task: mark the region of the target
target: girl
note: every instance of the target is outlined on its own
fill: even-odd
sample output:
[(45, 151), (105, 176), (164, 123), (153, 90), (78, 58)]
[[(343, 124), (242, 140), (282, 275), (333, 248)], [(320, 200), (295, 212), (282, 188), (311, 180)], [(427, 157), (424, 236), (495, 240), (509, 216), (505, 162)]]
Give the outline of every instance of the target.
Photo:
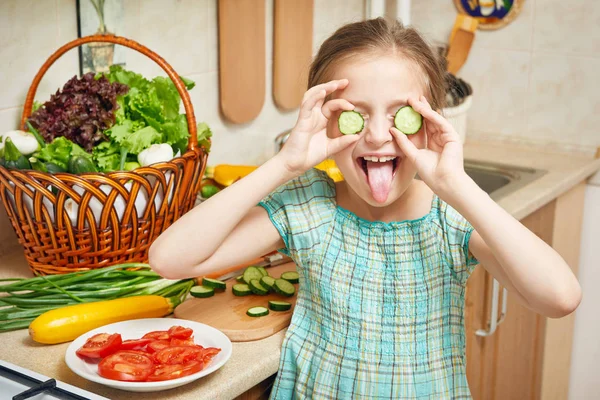
[[(301, 278), (296, 308), (284, 341), (278, 375), (271, 395), (272, 399), (307, 398), (387, 398), (471, 398), (465, 374), (465, 343), (463, 311), (466, 280), (478, 261), (525, 306), (548, 317), (562, 317), (577, 308), (581, 297), (580, 286), (561, 256), (503, 210), (467, 176), (463, 168), (462, 147), (455, 129), (435, 110), (442, 107), (444, 96), (443, 69), (417, 31), (380, 18), (346, 25), (324, 42), (310, 69), (309, 84), (300, 109), (298, 121), (282, 150), (250, 175), (206, 201), (180, 219), (155, 241), (150, 250), (150, 265), (168, 279), (200, 276), (277, 249), (293, 257)], [(416, 134), (407, 136), (392, 127), (395, 111), (408, 104), (424, 117), (423, 128)], [(336, 119), (343, 110), (355, 110), (364, 116), (365, 128), (357, 135), (341, 135)], [(346, 180), (335, 184), (325, 173), (311, 168), (328, 157), (333, 157)]]

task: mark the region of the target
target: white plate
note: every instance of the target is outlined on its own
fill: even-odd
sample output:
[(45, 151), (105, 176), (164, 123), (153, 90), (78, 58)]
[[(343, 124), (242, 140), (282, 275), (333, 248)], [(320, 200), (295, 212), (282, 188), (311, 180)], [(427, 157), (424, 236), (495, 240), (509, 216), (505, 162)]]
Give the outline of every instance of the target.
[[(219, 330), (204, 324), (186, 320), (171, 318), (151, 318), (126, 321), (106, 325), (88, 332), (75, 339), (66, 350), (65, 360), (69, 368), (78, 375), (91, 381), (115, 388), (129, 391), (142, 392), (160, 391), (180, 386), (196, 380), (215, 371), (225, 364), (232, 354), (232, 344), (228, 337)], [(123, 340), (139, 338), (149, 332), (159, 330), (167, 330), (174, 325), (179, 325), (193, 329), (195, 342), (205, 347), (214, 347), (222, 349), (207, 367), (200, 372), (172, 380), (153, 382), (125, 382), (103, 378), (98, 373), (97, 364), (89, 363), (80, 359), (75, 352), (92, 336), (99, 333), (120, 333)]]

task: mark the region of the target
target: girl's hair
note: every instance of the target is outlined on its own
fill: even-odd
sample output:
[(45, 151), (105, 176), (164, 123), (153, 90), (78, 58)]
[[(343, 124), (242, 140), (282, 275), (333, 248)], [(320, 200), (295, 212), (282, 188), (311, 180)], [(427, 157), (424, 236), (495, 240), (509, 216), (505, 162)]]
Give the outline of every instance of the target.
[(392, 54), (404, 56), (415, 64), (423, 75), (428, 99), (433, 109), (439, 109), (444, 106), (445, 92), (445, 71), (442, 63), (436, 56), (430, 47), (416, 30), (412, 28), (406, 28), (397, 20), (389, 21), (382, 18), (377, 18), (349, 24), (342, 26), (330, 37), (324, 41), (310, 67), (308, 82), (309, 88), (329, 80), (332, 74), (332, 68), (349, 59), (368, 53)]

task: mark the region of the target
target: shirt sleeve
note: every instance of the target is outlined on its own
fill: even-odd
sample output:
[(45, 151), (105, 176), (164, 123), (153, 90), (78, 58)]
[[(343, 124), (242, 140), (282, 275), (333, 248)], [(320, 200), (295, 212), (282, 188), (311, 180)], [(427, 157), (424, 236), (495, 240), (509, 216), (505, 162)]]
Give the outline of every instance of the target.
[(324, 172), (312, 169), (303, 175), (284, 184), (268, 195), (258, 204), (266, 210), (271, 221), (279, 233), (284, 243), (284, 248), (277, 250), (293, 258), (299, 257), (301, 253), (310, 253), (310, 249), (318, 242), (319, 238), (318, 232), (323, 222), (322, 214), (329, 204), (334, 193), (331, 187), (331, 181)]
[(476, 266), (479, 262), (472, 254), (469, 249), (469, 242), (474, 229), (472, 225), (460, 214), (446, 203), (442, 202), (440, 209), (441, 222), (444, 233), (444, 241), (447, 246), (448, 260), (453, 272), (462, 284), (466, 284), (468, 278)]

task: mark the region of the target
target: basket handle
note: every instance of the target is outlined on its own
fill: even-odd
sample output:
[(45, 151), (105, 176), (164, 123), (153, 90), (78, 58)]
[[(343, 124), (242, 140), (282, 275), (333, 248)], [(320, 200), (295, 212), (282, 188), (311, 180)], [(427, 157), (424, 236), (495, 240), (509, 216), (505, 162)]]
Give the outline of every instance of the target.
[(196, 121), (189, 94), (184, 84), (172, 67), (160, 56), (144, 46), (132, 40), (117, 36), (111, 35), (93, 35), (79, 38), (64, 45), (51, 55), (42, 66), (34, 78), (27, 94), (21, 119), (21, 129), (26, 130), (26, 122), (31, 114), (34, 98), (40, 82), (44, 75), (53, 63), (65, 53), (73, 48), (92, 42), (104, 42), (122, 45), (137, 51), (147, 56), (159, 65), (167, 74), (174, 84), (183, 102), (186, 114), (189, 132), (191, 136), (188, 142), (188, 150), (195, 150), (198, 144), (197, 139), (197, 132)]

